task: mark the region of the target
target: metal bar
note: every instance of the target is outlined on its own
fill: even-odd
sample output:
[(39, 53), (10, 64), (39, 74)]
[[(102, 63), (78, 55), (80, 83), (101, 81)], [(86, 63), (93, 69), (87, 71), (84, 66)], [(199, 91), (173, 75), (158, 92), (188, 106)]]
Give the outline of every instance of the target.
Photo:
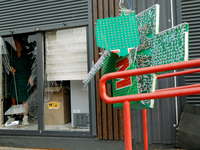
[[(62, 22), (61, 24), (58, 20), (57, 23), (54, 23), (47, 26), (43, 25), (42, 24), (39, 28), (39, 31), (43, 31), (47, 30), (58, 29), (66, 28), (66, 27)], [(36, 30), (37, 27), (38, 29), (38, 25), (34, 25), (33, 27), (26, 27), (26, 29), (24, 28), (18, 28), (14, 29), (14, 33), (17, 34), (19, 34), (31, 32), (35, 32)], [(73, 22), (68, 22), (67, 25), (68, 28), (73, 27), (87, 26), (88, 25), (88, 21), (86, 18), (85, 20), (81, 19), (81, 20)], [(0, 36), (3, 36), (10, 35), (10, 31), (8, 30), (0, 30)]]
[(200, 59), (195, 59), (197, 60), (186, 61), (188, 62), (182, 62), (170, 64), (163, 65), (150, 67), (137, 69), (127, 71), (123, 71), (119, 72), (111, 73), (105, 75), (101, 78), (99, 83), (100, 93), (101, 98), (106, 102), (111, 104), (115, 103), (124, 102), (125, 100), (132, 101), (138, 101), (148, 99), (154, 99), (165, 98), (169, 97), (182, 96), (196, 94), (200, 91), (200, 89), (194, 88), (192, 89), (194, 90), (187, 91), (187, 89), (181, 89), (183, 90), (174, 89), (173, 91), (167, 92), (169, 93), (168, 95), (166, 91), (162, 92), (159, 92), (159, 94), (155, 93), (148, 93), (136, 95), (123, 96), (119, 97), (108, 97), (106, 93), (106, 88), (105, 84), (107, 80), (118, 78), (121, 78), (131, 76), (147, 74), (152, 73), (162, 72), (172, 70), (183, 69), (185, 68), (196, 67), (200, 65)]
[(125, 150), (132, 150), (132, 142), (131, 127), (131, 120), (130, 107), (130, 103), (129, 101), (125, 101), (123, 102), (123, 106), (124, 122), (124, 130), (125, 146)]
[[(88, 19), (87, 36), (87, 49), (88, 61), (87, 59), (88, 64), (88, 68), (90, 68), (92, 67), (92, 63), (89, 57), (93, 59), (94, 59), (94, 53), (93, 46), (94, 48), (93, 35), (93, 16), (93, 1), (88, 1)], [(94, 101), (95, 97), (95, 81), (93, 78), (90, 83), (88, 88), (89, 88), (89, 101), (90, 108), (89, 106), (90, 118), (90, 132), (91, 132), (93, 136), (95, 136), (97, 135), (96, 124), (96, 101)]]
[[(157, 99), (173, 97), (178, 96), (183, 96), (199, 94), (200, 92), (200, 88), (198, 87), (191, 88), (187, 89), (187, 87), (184, 89), (176, 89), (168, 91), (157, 92), (151, 93), (140, 94), (136, 95), (132, 95), (116, 97), (109, 97), (105, 94), (100, 94), (102, 99), (107, 103), (111, 104), (116, 103), (120, 103), (126, 101), (123, 99), (127, 99), (126, 100), (131, 102), (132, 101), (138, 101), (152, 99)], [(103, 91), (101, 90), (100, 90), (101, 92)]]
[(157, 92), (168, 91), (176, 89), (182, 89), (189, 88), (200, 87), (200, 84), (193, 84), (195, 85), (190, 85), (177, 87), (175, 88), (176, 87), (163, 89), (156, 90), (156, 94)]
[(174, 73), (175, 72), (171, 73), (163, 74), (157, 76), (157, 79), (165, 78), (174, 76), (178, 76), (188, 74), (199, 72), (200, 72), (200, 68), (196, 68), (198, 69), (193, 69), (189, 70), (176, 72)]
[(142, 110), (143, 122), (143, 132), (144, 146), (144, 150), (148, 150), (148, 135), (147, 122), (147, 110), (145, 109)]
[(37, 76), (38, 74), (37, 81), (37, 90), (39, 91), (38, 94), (38, 103), (37, 101), (38, 105), (38, 129), (40, 133), (41, 134), (44, 129), (44, 121), (43, 123), (44, 117), (44, 91), (43, 93), (44, 89), (44, 77), (45, 79), (44, 74), (44, 45), (43, 38), (44, 40), (43, 33), (39, 32), (37, 32), (36, 35), (37, 51)]

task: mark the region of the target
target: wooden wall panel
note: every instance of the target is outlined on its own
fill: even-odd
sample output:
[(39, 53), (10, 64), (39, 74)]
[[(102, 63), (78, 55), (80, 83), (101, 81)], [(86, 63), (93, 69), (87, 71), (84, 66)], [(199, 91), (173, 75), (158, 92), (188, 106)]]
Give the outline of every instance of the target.
[[(103, 139), (107, 139), (107, 107), (105, 102), (104, 101), (100, 101), (102, 102), (102, 122), (103, 136), (102, 134), (103, 138)], [(104, 6), (105, 0), (98, 0), (98, 17), (99, 15), (98, 19), (103, 19), (104, 17), (104, 10), (105, 12)], [(103, 51), (104, 50), (100, 48), (100, 49), (99, 53)], [(98, 53), (98, 58), (100, 57)]]
[[(101, 114), (101, 101), (100, 97), (99, 90), (96, 89), (99, 89), (98, 84), (100, 76), (100, 74), (98, 71), (95, 77), (96, 93), (96, 113), (97, 117), (96, 115), (97, 121), (97, 134), (99, 139), (102, 139), (102, 122), (101, 117), (102, 119)], [(95, 24), (98, 17), (98, 5), (97, 0), (93, 0), (93, 17), (94, 23), (93, 28), (94, 26), (94, 31), (95, 31)], [(98, 59), (95, 57), (98, 56), (99, 52), (99, 49), (96, 44), (96, 39), (95, 41), (96, 37), (95, 32), (92, 32), (94, 33), (94, 52), (95, 58), (94, 56), (95, 60), (94, 59), (95, 63)]]
[[(123, 140), (124, 138), (123, 114), (123, 111), (115, 108), (110, 104), (106, 104), (105, 102), (101, 100), (99, 93), (99, 80), (101, 77), (101, 70), (96, 74), (95, 78), (96, 88), (96, 98), (97, 126), (97, 135), (99, 139), (110, 139), (110, 140), (114, 139), (118, 139)], [(119, 0), (93, 0), (93, 15), (94, 35), (94, 53), (95, 63), (99, 58), (100, 57), (99, 53), (103, 51), (103, 49), (97, 47), (96, 42), (95, 28), (97, 19), (100, 19), (110, 17), (114, 17), (119, 15)], [(111, 85), (107, 85), (107, 94), (112, 97), (112, 89)]]

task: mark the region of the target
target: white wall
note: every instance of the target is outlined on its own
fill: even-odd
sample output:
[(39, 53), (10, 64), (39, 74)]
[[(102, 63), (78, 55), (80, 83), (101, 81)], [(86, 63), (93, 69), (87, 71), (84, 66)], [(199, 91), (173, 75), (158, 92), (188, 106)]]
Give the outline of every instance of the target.
[(83, 86), (82, 80), (71, 80), (70, 83), (71, 100), (71, 119), (72, 127), (74, 127), (74, 123), (73, 116), (74, 113), (89, 113), (89, 101), (88, 92), (88, 88)]

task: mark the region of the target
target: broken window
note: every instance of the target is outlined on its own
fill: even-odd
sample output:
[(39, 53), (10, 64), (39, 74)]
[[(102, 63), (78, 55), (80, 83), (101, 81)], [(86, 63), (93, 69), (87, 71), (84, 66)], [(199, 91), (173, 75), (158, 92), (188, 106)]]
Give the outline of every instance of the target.
[[(44, 60), (45, 60), (44, 67), (45, 78), (44, 82), (44, 120), (42, 120), (45, 126), (45, 130), (80, 131), (89, 131), (90, 124), (89, 120), (89, 104), (88, 87), (84, 87), (82, 81), (86, 76), (88, 71), (87, 64), (87, 42), (86, 27), (46, 31), (45, 33)], [(1, 101), (0, 110), (0, 129), (29, 130), (38, 130), (38, 92), (43, 92), (37, 90), (37, 83), (37, 61), (36, 57), (37, 55), (36, 34), (22, 34), (18, 35), (13, 35), (6, 37), (0, 38), (0, 50), (1, 54), (0, 61), (0, 97)]]
[(86, 27), (81, 27), (77, 28), (47, 31), (45, 34), (45, 75), (46, 79), (45, 83), (44, 106), (45, 130), (61, 130), (70, 131), (74, 130), (81, 131), (89, 131), (89, 103), (88, 88), (83, 86), (82, 80), (84, 79), (87, 74), (87, 42)]
[(0, 61), (1, 65), (0, 66), (0, 97), (1, 101), (0, 110), (0, 128), (7, 129), (21, 130), (22, 129), (33, 130), (37, 130), (38, 126), (37, 119), (37, 97), (34, 96), (37, 94), (37, 79), (36, 74), (37, 76), (36, 63), (36, 34), (21, 34), (19, 35), (13, 35), (6, 37), (0, 38), (0, 55), (1, 53)]

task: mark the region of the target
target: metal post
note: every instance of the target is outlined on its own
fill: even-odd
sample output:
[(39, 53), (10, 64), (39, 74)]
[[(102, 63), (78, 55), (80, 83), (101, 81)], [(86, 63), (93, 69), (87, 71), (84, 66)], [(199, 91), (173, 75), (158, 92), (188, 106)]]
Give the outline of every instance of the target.
[(148, 135), (147, 122), (147, 110), (145, 109), (142, 110), (143, 122), (143, 132), (144, 146), (144, 150), (148, 150)]
[(125, 146), (125, 150), (132, 150), (132, 141), (131, 126), (131, 120), (130, 107), (130, 103), (129, 101), (125, 101), (124, 103), (123, 101), (123, 106), (124, 122), (124, 130)]

